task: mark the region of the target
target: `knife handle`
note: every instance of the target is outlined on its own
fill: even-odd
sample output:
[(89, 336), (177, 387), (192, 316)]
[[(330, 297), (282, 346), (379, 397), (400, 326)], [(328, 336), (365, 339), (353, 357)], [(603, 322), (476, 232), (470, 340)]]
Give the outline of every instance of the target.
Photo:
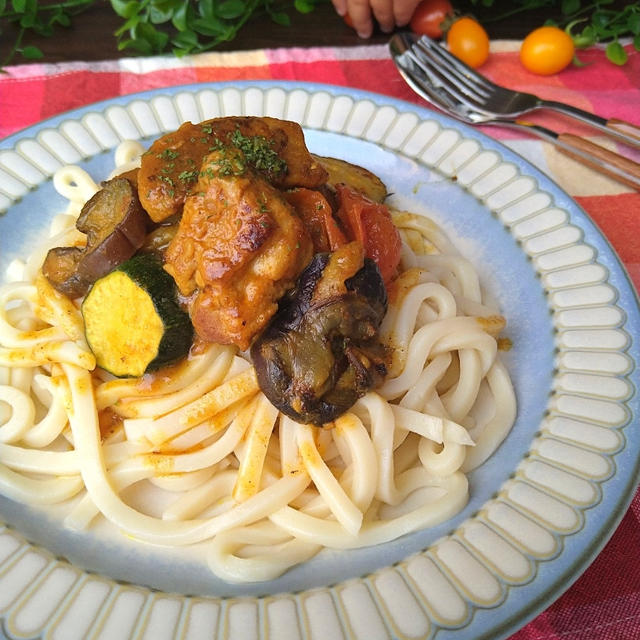
[(557, 136), (556, 141), (560, 149), (567, 155), (598, 171), (602, 172), (618, 181), (631, 187), (640, 190), (640, 164), (633, 161), (603, 147), (573, 134), (562, 133)]
[(539, 107), (551, 109), (563, 113), (598, 129), (608, 135), (613, 139), (636, 148), (640, 148), (640, 127), (626, 121), (615, 118), (605, 118), (565, 103), (549, 100), (540, 100)]
[(619, 119), (611, 118), (606, 123), (607, 128), (636, 140), (640, 143), (640, 127)]

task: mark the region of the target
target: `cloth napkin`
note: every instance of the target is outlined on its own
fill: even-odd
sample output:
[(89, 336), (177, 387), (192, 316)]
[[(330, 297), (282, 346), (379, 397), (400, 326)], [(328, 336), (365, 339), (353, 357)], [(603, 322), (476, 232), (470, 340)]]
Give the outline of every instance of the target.
[[(399, 76), (384, 44), (347, 48), (293, 48), (226, 53), (207, 53), (179, 60), (170, 56), (86, 63), (32, 64), (8, 67), (0, 77), (0, 138), (45, 118), (100, 100), (154, 88), (191, 83), (242, 80), (286, 80), (325, 83), (367, 90), (422, 104)], [(639, 492), (609, 542), (582, 576), (552, 605), (512, 636), (511, 640), (634, 640), (640, 637), (640, 496)], [(580, 53), (582, 67), (572, 67), (550, 78), (530, 74), (518, 63), (518, 42), (500, 41), (492, 43), (491, 57), (481, 71), (497, 82), (547, 98), (566, 102), (607, 117), (614, 117), (640, 124), (640, 54), (628, 47), (629, 61), (621, 68), (607, 61), (603, 51), (595, 47)], [(613, 245), (638, 290), (640, 286), (640, 194), (559, 154), (551, 144), (503, 129), (485, 127), (486, 133), (504, 142), (549, 175), (585, 209)], [(590, 129), (560, 116), (547, 114), (529, 118), (556, 130), (576, 133), (634, 158), (634, 153)]]

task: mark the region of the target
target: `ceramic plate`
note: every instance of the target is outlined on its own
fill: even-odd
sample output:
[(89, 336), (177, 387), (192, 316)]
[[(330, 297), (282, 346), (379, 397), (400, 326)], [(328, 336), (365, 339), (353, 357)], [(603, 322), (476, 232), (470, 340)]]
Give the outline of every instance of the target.
[(0, 499), (0, 581), (0, 617), (7, 638), (95, 639), (116, 640), (135, 638), (195, 640), (201, 638), (282, 639), (504, 638), (557, 598), (590, 563), (624, 514), (635, 488), (640, 452), (640, 433), (630, 427), (637, 419), (639, 309), (631, 284), (610, 246), (576, 203), (534, 167), (496, 141), (426, 109), (381, 96), (342, 88), (307, 84), (237, 83), (176, 87), (105, 101), (46, 121), (0, 142), (0, 274), (14, 257), (25, 256), (52, 216), (66, 205), (52, 187), (51, 176), (62, 164), (80, 164), (98, 181), (113, 167), (113, 150), (124, 138), (148, 142), (185, 122), (227, 115), (267, 115), (301, 122), (311, 151), (324, 155), (336, 155), (366, 167), (384, 179), (397, 207), (427, 214), (441, 224), (475, 266), (508, 320), (507, 333), (514, 346), (505, 357), (518, 397), (518, 419), (506, 441), (486, 463), (470, 475), (470, 503), (457, 517), (443, 524), (378, 547), (346, 552), (324, 552), (273, 582), (232, 586), (214, 578), (196, 557), (121, 543), (95, 533), (69, 533), (52, 516)]

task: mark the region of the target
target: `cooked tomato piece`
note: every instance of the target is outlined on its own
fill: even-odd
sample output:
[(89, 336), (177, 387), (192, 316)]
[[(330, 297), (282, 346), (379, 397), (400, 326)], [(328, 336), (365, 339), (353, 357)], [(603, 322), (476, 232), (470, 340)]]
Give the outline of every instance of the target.
[(359, 241), (363, 244), (366, 255), (376, 263), (385, 283), (389, 283), (396, 274), (400, 260), (401, 248), (401, 240), (387, 207), (383, 204), (372, 202), (361, 193), (345, 185), (337, 185), (337, 191), (339, 203), (337, 215), (350, 239)]
[(300, 188), (285, 192), (286, 199), (293, 207), (302, 220), (311, 237), (315, 252), (333, 251), (347, 242), (334, 217), (329, 203), (322, 193), (313, 189)]

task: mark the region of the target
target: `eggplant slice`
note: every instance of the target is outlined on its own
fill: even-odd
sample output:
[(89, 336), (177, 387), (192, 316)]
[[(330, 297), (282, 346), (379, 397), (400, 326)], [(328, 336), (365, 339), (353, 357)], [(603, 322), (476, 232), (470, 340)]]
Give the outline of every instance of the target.
[(102, 188), (85, 204), (76, 222), (76, 228), (87, 236), (87, 242), (85, 248), (69, 247), (55, 247), (48, 252), (42, 268), (43, 273), (57, 290), (73, 298), (84, 295), (91, 284), (134, 255), (144, 242), (150, 220), (140, 204), (135, 186), (131, 181), (123, 177), (116, 177), (104, 183)]
[(42, 271), (44, 275), (55, 289), (71, 298), (76, 298), (85, 294), (91, 284), (91, 280), (79, 270), (79, 265), (84, 255), (84, 249), (77, 247), (54, 247), (48, 251), (42, 266)]
[(252, 345), (251, 354), (261, 389), (275, 407), (299, 423), (321, 425), (332, 421), (344, 413), (365, 393), (381, 384), (386, 374), (385, 350), (378, 339), (378, 330), (387, 309), (387, 294), (376, 264), (367, 258), (356, 274), (334, 286), (322, 279), (335, 277), (335, 269), (329, 268), (331, 253), (317, 253), (300, 276), (296, 288), (281, 301), (278, 311), (266, 329)]

